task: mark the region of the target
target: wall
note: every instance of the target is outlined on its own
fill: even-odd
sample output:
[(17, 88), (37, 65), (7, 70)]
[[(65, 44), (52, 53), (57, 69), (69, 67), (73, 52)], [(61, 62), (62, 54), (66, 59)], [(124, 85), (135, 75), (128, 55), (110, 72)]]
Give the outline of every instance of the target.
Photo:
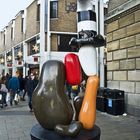
[(26, 39), (30, 38), (31, 37), (40, 32), (39, 29), (39, 22), (37, 20), (37, 0), (33, 1), (27, 8), (26, 23)]
[(22, 23), (22, 16), (23, 12), (21, 12), (16, 16), (15, 21), (14, 34), (14, 41), (13, 45), (16, 46), (14, 45), (18, 44), (24, 40), (24, 34), (21, 29)]
[(6, 49), (5, 50), (11, 49), (12, 46), (10, 45), (12, 45), (11, 34), (12, 22), (10, 22), (7, 27), (6, 29), (5, 40), (5, 46), (2, 46)]
[(127, 12), (125, 12), (125, 14), (118, 15), (118, 17), (113, 18), (107, 21), (107, 51), (108, 49), (107, 58), (107, 80), (108, 87), (120, 89), (125, 91), (125, 95), (126, 111), (127, 112), (134, 115), (140, 116), (140, 27), (140, 10), (136, 10), (138, 9), (136, 8), (132, 10), (131, 9)]
[(130, 0), (109, 0), (109, 4), (108, 9), (110, 11), (114, 9), (128, 1)]
[(3, 44), (4, 38), (4, 32), (1, 31), (0, 34), (0, 52), (3, 52), (4, 50)]
[(58, 18), (54, 19), (51, 20), (51, 31), (55, 31), (66, 32), (77, 32), (77, 24), (76, 11), (74, 12), (68, 11), (70, 12), (66, 11), (66, 7), (67, 5), (68, 7), (69, 3), (75, 3), (76, 5), (76, 0), (66, 0), (68, 1), (63, 2), (65, 1), (58, 1)]

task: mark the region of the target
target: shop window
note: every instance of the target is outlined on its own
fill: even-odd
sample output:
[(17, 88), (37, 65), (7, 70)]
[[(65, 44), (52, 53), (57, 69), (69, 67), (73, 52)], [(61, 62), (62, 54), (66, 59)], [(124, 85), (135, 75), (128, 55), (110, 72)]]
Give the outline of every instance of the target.
[(23, 44), (19, 45), (14, 48), (14, 52), (15, 60), (22, 60), (23, 58)]
[(57, 18), (58, 16), (58, 1), (51, 1), (50, 4), (50, 18)]
[(5, 61), (4, 56), (2, 53), (0, 56), (0, 64), (3, 64), (4, 66)]
[(6, 58), (7, 62), (12, 62), (12, 51), (10, 51), (6, 53)]
[(33, 39), (28, 42), (28, 55), (31, 55), (39, 53), (40, 47), (40, 43), (38, 37), (37, 37)]
[(72, 37), (76, 37), (75, 38), (78, 36), (74, 35), (58, 35), (58, 51), (67, 52), (77, 52), (78, 51), (78, 47), (74, 46), (69, 46), (69, 43)]
[(10, 51), (6, 53), (6, 57), (7, 65), (8, 67), (12, 67), (12, 51)]

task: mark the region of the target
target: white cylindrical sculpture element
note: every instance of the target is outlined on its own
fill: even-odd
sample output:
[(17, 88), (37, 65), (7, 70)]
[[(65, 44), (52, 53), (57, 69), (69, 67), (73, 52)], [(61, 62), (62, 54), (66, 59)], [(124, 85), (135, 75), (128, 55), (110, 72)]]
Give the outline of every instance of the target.
[(96, 48), (91, 45), (85, 45), (81, 47), (78, 53), (79, 58), (81, 65), (81, 66), (83, 69), (83, 70), (87, 76), (92, 76), (97, 74), (97, 57)]
[(96, 5), (93, 4), (96, 4), (91, 1), (93, 0), (78, 0), (77, 3), (77, 10), (78, 22), (77, 26), (78, 24), (77, 30), (78, 28), (78, 32), (85, 31), (89, 31), (94, 32), (94, 35), (98, 34), (97, 33), (97, 27), (96, 14), (95, 9)]
[(84, 31), (89, 30), (90, 32), (91, 29), (95, 29), (92, 31), (97, 32), (97, 23), (94, 21), (80, 21), (82, 22), (78, 22), (78, 32), (79, 32), (83, 30)]

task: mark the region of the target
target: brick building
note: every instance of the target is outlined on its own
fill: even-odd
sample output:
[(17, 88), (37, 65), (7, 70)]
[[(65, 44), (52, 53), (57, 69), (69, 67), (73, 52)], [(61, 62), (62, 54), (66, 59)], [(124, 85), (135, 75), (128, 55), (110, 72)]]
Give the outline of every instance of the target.
[(127, 112), (134, 115), (140, 116), (140, 1), (138, 0), (109, 0), (108, 14), (105, 21), (107, 25), (107, 51), (108, 49), (107, 58), (107, 83), (108, 87), (120, 89), (125, 91), (125, 98), (126, 112)]
[[(49, 57), (58, 59), (63, 60), (65, 53), (72, 51), (68, 44), (71, 37), (77, 35), (76, 12), (76, 0), (69, 0), (65, 1), (51, 0), (49, 6), (47, 0), (35, 0), (25, 9), (20, 11), (8, 24), (0, 33), (0, 66), (2, 69), (1, 73), (5, 74), (8, 73), (14, 74), (16, 70), (22, 71), (24, 76), (31, 72), (39, 73), (42, 65)], [(51, 12), (50, 16), (48, 13), (48, 8)], [(48, 37), (51, 43), (48, 45)], [(48, 21), (48, 15), (49, 17), (50, 20)]]

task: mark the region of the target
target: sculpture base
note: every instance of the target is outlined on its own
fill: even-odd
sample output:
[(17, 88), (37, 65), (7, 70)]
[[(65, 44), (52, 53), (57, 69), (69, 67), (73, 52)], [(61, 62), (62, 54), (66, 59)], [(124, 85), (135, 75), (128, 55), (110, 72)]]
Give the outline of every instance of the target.
[(51, 131), (43, 128), (40, 124), (37, 124), (33, 126), (30, 133), (31, 139), (32, 140), (100, 140), (100, 136), (101, 132), (99, 127), (96, 124), (92, 130), (88, 130), (82, 129), (79, 134), (80, 135), (75, 136), (77, 137), (71, 138), (73, 137), (59, 136), (55, 131)]

